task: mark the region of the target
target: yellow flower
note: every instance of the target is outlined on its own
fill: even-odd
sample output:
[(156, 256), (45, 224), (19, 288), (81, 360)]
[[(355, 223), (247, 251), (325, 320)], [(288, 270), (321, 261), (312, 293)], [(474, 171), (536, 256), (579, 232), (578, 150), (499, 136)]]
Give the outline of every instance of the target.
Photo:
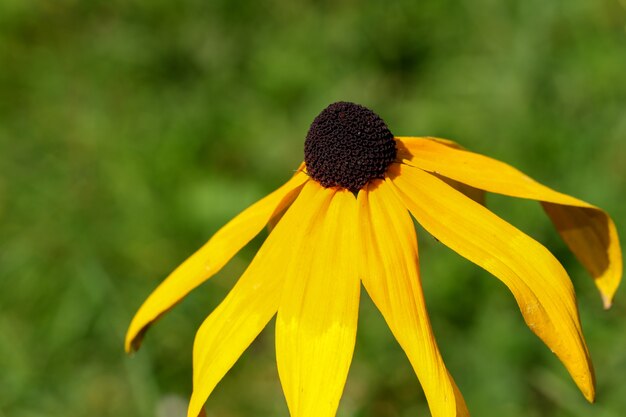
[(432, 333), (421, 286), (417, 240), (410, 214), (436, 239), (500, 279), (512, 293), (529, 328), (559, 357), (588, 401), (594, 400), (594, 373), (580, 324), (574, 291), (566, 271), (545, 247), (476, 202), (484, 191), (539, 201), (567, 245), (593, 277), (607, 309), (622, 276), (621, 252), (614, 222), (603, 210), (543, 186), (507, 164), (465, 150), (449, 140), (421, 137), (394, 137), (380, 117), (362, 106), (343, 102), (331, 104), (313, 121), (305, 142), (305, 162), (286, 184), (239, 214), (169, 276), (146, 300), (132, 321), (126, 337), (126, 351), (136, 350), (147, 327), (182, 299), (186, 294), (219, 271), (238, 251), (268, 224), (275, 225), (244, 274), (221, 304), (209, 315), (196, 334), (193, 352), (193, 388), (188, 417), (198, 416), (212, 390), (276, 313), (276, 355), (279, 374), (291, 417), (330, 417), (335, 416), (354, 351), (361, 281), (408, 357), (421, 384), (434, 417), (468, 415), (464, 400), (445, 366)]

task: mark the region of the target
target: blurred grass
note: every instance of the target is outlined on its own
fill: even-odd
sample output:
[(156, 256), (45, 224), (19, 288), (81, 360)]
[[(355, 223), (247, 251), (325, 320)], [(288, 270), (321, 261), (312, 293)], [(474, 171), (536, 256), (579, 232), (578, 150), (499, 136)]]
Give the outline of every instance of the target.
[[(313, 117), (330, 102), (349, 99), (377, 110), (397, 135), (431, 135), (451, 138), (472, 149), (512, 163), (547, 184), (608, 209), (624, 237), (626, 169), (626, 12), (622, 2), (572, 0), (511, 2), (442, 0), (379, 2), (199, 1), (39, 1), (3, 0), (0, 11), (0, 416), (172, 416), (184, 409), (191, 384), (191, 347), (194, 331), (244, 269), (261, 240), (255, 240), (212, 281), (195, 292), (150, 331), (141, 352), (128, 359), (121, 348), (125, 329), (136, 308), (161, 279), (233, 215), (283, 182), (302, 159), (302, 140)], [(591, 281), (561, 243), (536, 204), (489, 196), (490, 207), (544, 243), (564, 262), (577, 288), (584, 328), (597, 371), (598, 402), (588, 406), (554, 356), (526, 329), (510, 294), (501, 284), (421, 232), (420, 245), (425, 291), (440, 347), (475, 416), (620, 416), (626, 408), (626, 331), (624, 291), (618, 292), (614, 309), (604, 313)], [(364, 297), (355, 357), (339, 416), (429, 415), (421, 390), (404, 356), (371, 303)], [(215, 391), (208, 403), (209, 416), (288, 415), (276, 375), (271, 324)]]

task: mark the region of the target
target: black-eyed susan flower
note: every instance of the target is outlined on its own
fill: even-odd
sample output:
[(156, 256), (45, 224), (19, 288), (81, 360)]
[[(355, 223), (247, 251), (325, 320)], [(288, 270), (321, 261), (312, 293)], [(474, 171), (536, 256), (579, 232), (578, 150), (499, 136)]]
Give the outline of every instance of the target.
[(276, 313), (276, 354), (278, 370), (291, 417), (333, 417), (340, 401), (354, 350), (361, 282), (376, 305), (407, 356), (423, 388), (433, 417), (468, 415), (464, 400), (445, 366), (431, 329), (420, 281), (418, 245), (410, 213), (436, 239), (500, 279), (512, 293), (529, 328), (559, 357), (588, 401), (594, 400), (594, 373), (580, 323), (573, 287), (564, 268), (546, 248), (475, 201), (483, 191), (539, 201), (568, 246), (592, 276), (608, 309), (622, 275), (621, 252), (614, 223), (603, 210), (543, 186), (507, 164), (464, 150), (451, 141), (422, 137), (394, 137), (380, 117), (360, 105), (342, 102), (330, 105), (313, 121), (305, 142), (305, 162), (286, 184), (239, 214), (169, 276), (146, 300), (132, 321), (126, 337), (126, 351), (137, 349), (146, 328), (197, 286), (211, 277), (269, 223), (275, 226), (238, 282), (197, 331), (193, 352), (193, 389), (188, 416), (197, 417), (213, 389)]

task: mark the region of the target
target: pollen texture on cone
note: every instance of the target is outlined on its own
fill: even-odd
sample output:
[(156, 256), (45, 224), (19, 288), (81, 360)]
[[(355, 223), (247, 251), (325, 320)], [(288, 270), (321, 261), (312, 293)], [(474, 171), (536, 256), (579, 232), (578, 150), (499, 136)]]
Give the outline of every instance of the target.
[(395, 140), (385, 123), (379, 116), (370, 110), (357, 104), (346, 102), (338, 102), (330, 105), (315, 118), (308, 132), (305, 143), (305, 162), (308, 175), (325, 187), (333, 187), (338, 186), (356, 192), (371, 180), (384, 177), (387, 168), (395, 160), (397, 152)]

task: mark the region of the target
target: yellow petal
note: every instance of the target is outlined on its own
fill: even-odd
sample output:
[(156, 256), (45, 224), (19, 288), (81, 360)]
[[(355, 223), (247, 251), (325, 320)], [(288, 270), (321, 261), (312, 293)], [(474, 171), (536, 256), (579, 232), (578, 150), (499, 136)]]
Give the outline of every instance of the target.
[(192, 290), (215, 274), (245, 245), (257, 234), (262, 230), (274, 213), (279, 212), (292, 202), (297, 195), (302, 185), (308, 178), (306, 174), (299, 172), (281, 187), (245, 210), (218, 231), (209, 241), (171, 273), (149, 296), (135, 315), (126, 334), (125, 347), (127, 352), (138, 349), (143, 335), (150, 325), (175, 305)]
[[(450, 140), (431, 137), (395, 137), (398, 150), (398, 160), (410, 161), (412, 155), (411, 154), (408, 148), (417, 141), (424, 140), (434, 141), (444, 146), (450, 147), (454, 149), (465, 150), (462, 146), (455, 142)], [(438, 177), (454, 188), (480, 204), (485, 205), (486, 201), (485, 195), (485, 191), (468, 185), (462, 182), (433, 173)]]
[(613, 297), (620, 283), (622, 274), (622, 257), (616, 227), (611, 218), (604, 212), (598, 209), (567, 206), (542, 201), (542, 206), (553, 222), (559, 233), (571, 250), (592, 276), (599, 291), (605, 308), (611, 308)]
[(608, 214), (599, 208), (567, 195), (555, 191), (535, 181), (518, 170), (504, 163), (485, 156), (450, 147), (430, 138), (397, 138), (402, 156), (407, 163), (425, 170), (466, 184), (479, 189), (510, 196), (536, 200), (544, 202), (543, 206), (563, 239), (575, 255), (592, 276), (600, 292), (605, 308), (610, 307), (614, 294), (620, 284), (622, 273), (622, 255), (615, 224)]
[(265, 326), (278, 309), (283, 284), (287, 277), (285, 265), (290, 260), (302, 256), (303, 240), (308, 236), (313, 219), (326, 210), (330, 200), (329, 196), (319, 191), (319, 187), (309, 182), (266, 240), (249, 266), (235, 286), (223, 301), (209, 316), (198, 330), (194, 344), (193, 362), (194, 366), (194, 387), (188, 411), (189, 417), (196, 417), (214, 388)]
[(321, 213), (320, 218), (315, 221), (306, 241), (307, 250), (290, 263), (288, 279), (285, 284), (276, 321), (276, 348), (278, 369), (291, 417), (334, 417), (345, 383), (353, 353), (356, 335), (360, 286), (356, 264), (357, 243), (356, 238), (356, 200), (350, 191), (320, 188), (321, 192), (332, 196), (332, 201), (326, 213)]
[[(276, 210), (272, 215), (270, 219), (267, 224), (267, 229), (270, 233), (276, 225), (280, 220), (284, 214), (288, 207), (286, 204), (281, 210)], [(300, 172), (306, 173), (306, 166), (305, 162), (302, 162), (299, 167), (296, 171), (296, 176)]]
[(425, 304), (421, 285), (416, 237), (413, 223), (406, 209), (387, 182), (377, 181), (358, 193), (359, 226), (362, 255), (359, 259), (363, 259), (361, 278), (368, 293), (385, 318), (392, 332), (407, 355), (420, 381), (429, 404), (432, 417), (463, 416), (469, 415), (463, 398), (455, 387), (442, 359), (433, 334)]
[(591, 402), (594, 397), (594, 379), (592, 366), (581, 329), (574, 291), (567, 273), (551, 253), (540, 244), (482, 206), (469, 199), (429, 173), (407, 165), (393, 164), (388, 173), (398, 195), (420, 224), (437, 239), (464, 257), (485, 269), (501, 280), (513, 293), (528, 326), (561, 360), (586, 398)]
[[(450, 147), (454, 149), (464, 150), (465, 148), (456, 142), (451, 140), (447, 139), (432, 137), (395, 137), (396, 140), (400, 142), (399, 151), (399, 156), (403, 159), (410, 159), (411, 147), (414, 143), (414, 141), (420, 141), (424, 140), (433, 141), (439, 144), (444, 145)], [(409, 155), (406, 155), (407, 152)]]

